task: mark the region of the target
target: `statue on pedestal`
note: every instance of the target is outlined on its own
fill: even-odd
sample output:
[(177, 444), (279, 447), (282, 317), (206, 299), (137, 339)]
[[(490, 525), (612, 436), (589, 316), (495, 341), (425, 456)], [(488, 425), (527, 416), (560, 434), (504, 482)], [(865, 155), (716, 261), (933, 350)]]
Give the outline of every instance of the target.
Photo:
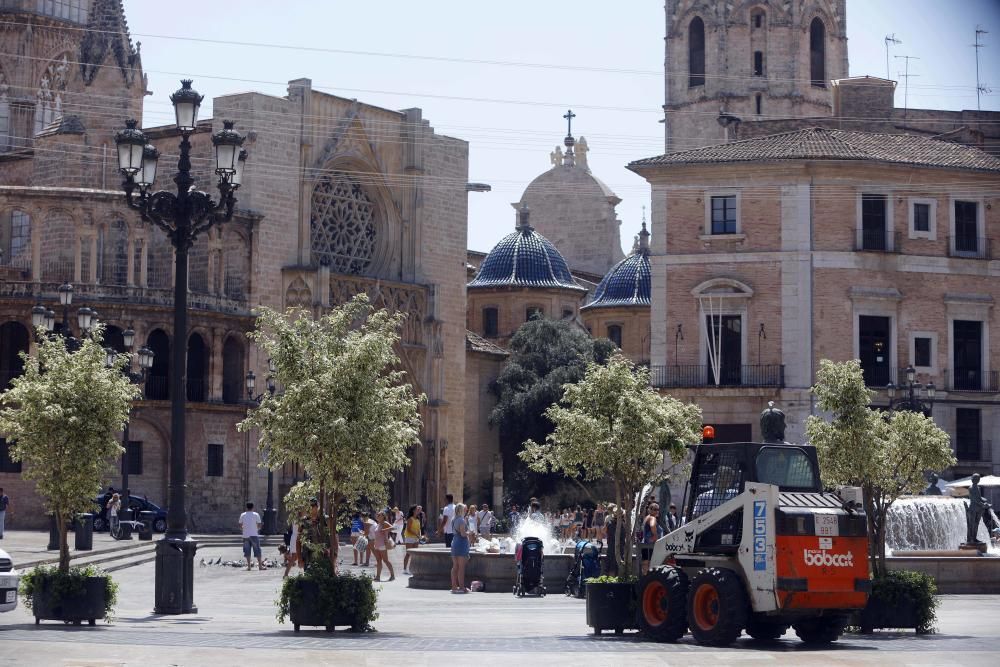
[(921, 492), (921, 495), (942, 495), (942, 491), (938, 485), (939, 476), (935, 473), (931, 472), (928, 476), (929, 485), (925, 490)]
[(967, 526), (968, 526), (966, 543), (970, 545), (975, 545), (982, 544), (977, 538), (979, 523), (983, 521), (984, 515), (991, 507), (990, 503), (985, 500), (983, 496), (981, 487), (979, 486), (980, 474), (972, 474), (971, 480), (972, 484), (969, 490), (969, 505), (967, 509)]

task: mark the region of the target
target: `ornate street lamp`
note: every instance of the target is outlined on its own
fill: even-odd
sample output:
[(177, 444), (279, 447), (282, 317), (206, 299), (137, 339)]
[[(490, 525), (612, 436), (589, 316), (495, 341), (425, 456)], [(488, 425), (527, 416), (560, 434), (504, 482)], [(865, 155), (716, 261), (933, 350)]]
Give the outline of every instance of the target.
[[(277, 530), (277, 512), (274, 506), (273, 493), (273, 472), (269, 466), (267, 472), (267, 488), (265, 508), (262, 519), (262, 532), (266, 535), (276, 534)], [(247, 394), (251, 402), (260, 405), (265, 393), (255, 396), (256, 376), (251, 369), (246, 376), (246, 382)], [(272, 359), (268, 359), (269, 374), (266, 379), (266, 386), (268, 395), (273, 396), (276, 390), (276, 386), (273, 375), (277, 370)], [(249, 430), (247, 436), (247, 448), (249, 451)]]
[[(905, 382), (898, 386), (890, 382), (886, 388), (889, 401), (888, 410), (904, 410), (921, 413), (929, 417), (936, 397), (936, 388), (933, 382), (926, 385), (916, 382), (916, 369), (911, 365), (905, 369)], [(901, 391), (903, 395), (897, 399), (897, 391)]]
[[(234, 211), (238, 154), (244, 138), (227, 121), (223, 130), (212, 137), (216, 155), (219, 197), (216, 201), (208, 194), (191, 188), (195, 182), (191, 174), (190, 136), (196, 129), (198, 112), (203, 96), (192, 89), (190, 80), (182, 80), (182, 87), (170, 97), (174, 107), (177, 127), (181, 135), (180, 154), (175, 177), (176, 192), (166, 191), (151, 192), (158, 156), (155, 152), (146, 150), (147, 138), (132, 121), (116, 135), (120, 170), (125, 178), (122, 185), (128, 206), (138, 211), (143, 220), (154, 224), (166, 233), (175, 250), (174, 321), (174, 341), (187, 340), (188, 250), (199, 235), (215, 225), (231, 220)], [(160, 614), (198, 613), (193, 598), (193, 559), (197, 544), (188, 536), (185, 507), (185, 467), (186, 346), (179, 344), (171, 359), (170, 377), (171, 399), (171, 435), (167, 532), (156, 548), (155, 600), (154, 611)]]

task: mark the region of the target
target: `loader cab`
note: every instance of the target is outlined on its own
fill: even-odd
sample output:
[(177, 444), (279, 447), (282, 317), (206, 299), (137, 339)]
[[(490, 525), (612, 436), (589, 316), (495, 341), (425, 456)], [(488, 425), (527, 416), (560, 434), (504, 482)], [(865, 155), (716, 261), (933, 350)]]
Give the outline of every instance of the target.
[[(781, 491), (796, 492), (820, 492), (821, 488), (815, 449), (811, 446), (774, 443), (727, 443), (723, 444), (704, 444), (694, 446), (694, 457), (685, 513), (685, 521), (690, 521), (718, 507), (743, 492), (747, 481), (778, 485)], [(742, 509), (738, 509), (725, 519), (699, 535), (697, 548), (723, 552), (735, 552), (742, 540)]]

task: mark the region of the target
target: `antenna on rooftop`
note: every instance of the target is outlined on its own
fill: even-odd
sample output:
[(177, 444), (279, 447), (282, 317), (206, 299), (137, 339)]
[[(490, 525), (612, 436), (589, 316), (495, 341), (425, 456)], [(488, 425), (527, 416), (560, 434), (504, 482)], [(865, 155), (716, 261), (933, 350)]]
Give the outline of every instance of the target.
[(907, 55), (896, 55), (895, 58), (905, 60), (905, 71), (899, 74), (900, 77), (904, 78), (904, 119), (907, 115), (908, 105), (908, 81), (910, 77), (916, 77), (920, 75), (909, 74), (908, 70), (909, 66), (909, 61), (915, 59), (919, 59), (921, 58)]
[(894, 33), (886, 36), (884, 40), (885, 44), (886, 54), (887, 75), (887, 79), (891, 79), (890, 68), (889, 49), (891, 44), (897, 45), (902, 43), (902, 40), (896, 38)]
[(972, 45), (976, 52), (976, 67), (977, 99), (977, 110), (981, 110), (980, 103), (980, 97), (983, 93), (988, 94), (993, 91), (980, 81), (980, 51), (985, 45), (980, 42), (980, 36), (989, 33), (978, 24), (975, 31), (975, 43)]

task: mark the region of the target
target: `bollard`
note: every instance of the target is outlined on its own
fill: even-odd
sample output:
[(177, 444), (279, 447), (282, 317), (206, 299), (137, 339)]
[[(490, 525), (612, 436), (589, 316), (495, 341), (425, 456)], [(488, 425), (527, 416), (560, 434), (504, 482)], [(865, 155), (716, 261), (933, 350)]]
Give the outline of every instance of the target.
[(50, 514), (49, 517), (49, 541), (46, 550), (59, 550), (60, 539), (55, 516)]
[(75, 543), (74, 548), (78, 551), (89, 551), (93, 549), (93, 514), (89, 513), (76, 514), (75, 523)]
[(139, 514), (140, 525), (138, 535), (138, 540), (152, 540), (153, 536), (153, 532), (154, 512), (150, 511), (141, 511)]

